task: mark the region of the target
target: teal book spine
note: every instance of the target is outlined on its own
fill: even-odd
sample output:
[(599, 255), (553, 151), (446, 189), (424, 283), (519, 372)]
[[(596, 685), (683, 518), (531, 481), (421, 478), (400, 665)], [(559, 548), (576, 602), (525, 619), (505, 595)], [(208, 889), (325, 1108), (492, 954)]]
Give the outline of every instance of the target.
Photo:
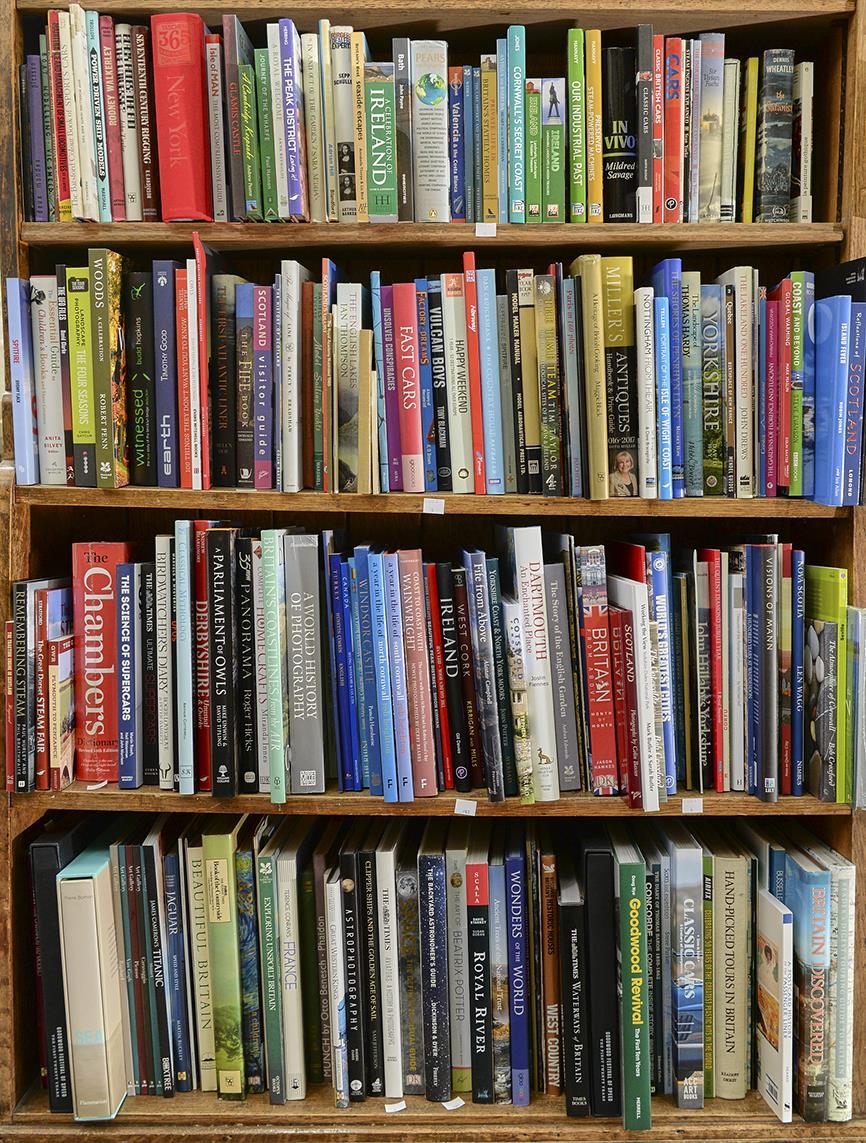
[(507, 41), (508, 112), (507, 133), (508, 222), (521, 223), (526, 222), (525, 183), (525, 125), (524, 110), (526, 67), (526, 51), (525, 26), (513, 25), (508, 28)]
[(282, 990), (280, 976), (280, 959), (277, 932), (277, 894), (274, 855), (268, 853), (259, 855), (257, 870), (259, 944), (260, 948), (262, 1010), (264, 1030), (264, 1046), (267, 1081), (271, 1104), (285, 1104), (285, 1073), (282, 1028)]
[(286, 798), (287, 748), (287, 712), (284, 694), (286, 687), (285, 647), (286, 629), (286, 608), (283, 545), (279, 531), (263, 530), (261, 535), (262, 547), (262, 579), (264, 608), (265, 648), (267, 676), (267, 700), (269, 735), (269, 761), (271, 802), (283, 804)]

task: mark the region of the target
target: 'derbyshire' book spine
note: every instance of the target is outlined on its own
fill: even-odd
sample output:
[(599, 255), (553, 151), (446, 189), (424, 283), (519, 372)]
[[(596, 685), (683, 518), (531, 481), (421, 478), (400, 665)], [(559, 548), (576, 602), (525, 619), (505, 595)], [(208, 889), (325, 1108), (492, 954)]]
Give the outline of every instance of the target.
[(215, 796), (235, 796), (238, 788), (238, 747), (236, 710), (237, 660), (234, 652), (235, 630), (235, 569), (236, 563), (235, 530), (227, 528), (213, 528), (207, 534), (208, 579), (210, 587), (210, 689), (213, 792)]

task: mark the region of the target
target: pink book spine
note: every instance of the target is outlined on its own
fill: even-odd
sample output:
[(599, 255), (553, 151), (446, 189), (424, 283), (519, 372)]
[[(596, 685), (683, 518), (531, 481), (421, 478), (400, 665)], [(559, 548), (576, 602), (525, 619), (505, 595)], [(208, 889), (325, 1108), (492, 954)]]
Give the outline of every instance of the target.
[(414, 283), (398, 283), (393, 286), (393, 315), (395, 366), (399, 404), (399, 419), (402, 456), (403, 488), (404, 492), (421, 493), (425, 491), (419, 372), (419, 359), (417, 317), (417, 299)]
[(438, 793), (433, 723), (430, 670), (427, 649), (422, 559), (420, 550), (400, 550), (398, 554), (400, 586), (403, 614), (403, 632), (407, 679), (407, 690), (414, 793), (416, 797), (434, 796)]
[(777, 483), (779, 416), (779, 385), (778, 364), (779, 302), (768, 300), (766, 306), (767, 335), (766, 340), (766, 449), (764, 494), (768, 497), (775, 497), (777, 493)]
[(125, 192), (122, 158), (120, 112), (114, 23), (111, 16), (101, 15), (99, 19), (99, 27), (105, 107), (106, 146), (108, 158), (109, 185), (112, 221), (126, 221)]

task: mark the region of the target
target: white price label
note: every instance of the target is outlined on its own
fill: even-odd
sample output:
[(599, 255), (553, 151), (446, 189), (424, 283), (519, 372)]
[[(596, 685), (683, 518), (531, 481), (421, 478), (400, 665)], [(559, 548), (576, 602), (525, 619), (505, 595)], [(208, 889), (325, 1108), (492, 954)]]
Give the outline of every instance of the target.
[(400, 1112), (405, 1110), (407, 1105), (404, 1100), (398, 1101), (400, 1102), (385, 1105), (385, 1112), (391, 1114)]
[(445, 502), (444, 498), (425, 497), (423, 501), (422, 510), (422, 514), (439, 515), (444, 515), (445, 511)]
[(497, 224), (494, 222), (477, 222), (475, 228), (475, 235), (479, 238), (495, 238), (497, 234)]
[(682, 810), (683, 814), (703, 814), (703, 797), (695, 797), (685, 798), (682, 799)]
[(464, 1105), (463, 1099), (458, 1096), (448, 1101), (443, 1103), (442, 1107), (449, 1111), (458, 1109)]
[(474, 817), (476, 814), (477, 803), (473, 800), (457, 798), (454, 805), (454, 813), (466, 816)]

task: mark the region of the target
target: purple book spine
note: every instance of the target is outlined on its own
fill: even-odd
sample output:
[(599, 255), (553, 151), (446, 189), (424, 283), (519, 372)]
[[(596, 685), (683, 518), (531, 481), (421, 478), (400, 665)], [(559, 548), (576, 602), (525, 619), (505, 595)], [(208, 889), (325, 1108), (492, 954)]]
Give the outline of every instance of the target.
[(254, 287), (253, 334), (254, 416), (254, 487), (258, 489), (273, 489), (273, 396), (272, 307), (273, 287)]
[(48, 222), (48, 192), (47, 188), (43, 120), (41, 69), (39, 54), (26, 56), (27, 90), (31, 136), (30, 148), (31, 160), (31, 176), (33, 185), (34, 205), (34, 222)]
[(400, 434), (400, 395), (398, 391), (395, 358), (393, 306), (393, 287), (384, 285), (381, 289), (382, 331), (384, 364), (385, 412), (387, 434), (389, 486), (391, 492), (403, 490), (402, 457)]
[(153, 300), (154, 322), (156, 412), (157, 432), (157, 483), (159, 487), (179, 487), (176, 339), (175, 271), (180, 263), (173, 261), (153, 261)]
[(306, 218), (304, 121), (303, 110), (303, 90), (301, 79), (300, 37), (292, 20), (283, 18), (279, 22), (279, 33), (283, 114), (285, 131), (290, 217)]

